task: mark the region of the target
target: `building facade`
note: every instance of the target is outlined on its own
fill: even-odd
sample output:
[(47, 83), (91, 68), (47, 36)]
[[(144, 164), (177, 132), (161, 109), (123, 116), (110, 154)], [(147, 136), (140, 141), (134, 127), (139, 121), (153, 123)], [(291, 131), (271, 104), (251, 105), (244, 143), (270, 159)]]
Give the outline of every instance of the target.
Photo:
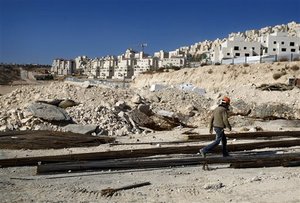
[(231, 37), (230, 37), (220, 45), (215, 45), (211, 51), (210, 52), (210, 57), (212, 62), (215, 63), (221, 63), (223, 59), (233, 58), (242, 57), (256, 56), (261, 54), (261, 44), (258, 42), (252, 41), (254, 42), (246, 41), (245, 42), (245, 38), (241, 36), (233, 36)]
[(263, 53), (265, 55), (280, 55), (285, 56), (283, 55), (299, 54), (300, 52), (300, 37), (294, 36), (290, 36), (285, 32), (274, 32), (276, 33), (269, 34), (262, 36), (259, 40), (262, 45)]
[(54, 59), (52, 65), (51, 70), (52, 74), (57, 75), (72, 75), (75, 71), (75, 62), (74, 60), (58, 59)]

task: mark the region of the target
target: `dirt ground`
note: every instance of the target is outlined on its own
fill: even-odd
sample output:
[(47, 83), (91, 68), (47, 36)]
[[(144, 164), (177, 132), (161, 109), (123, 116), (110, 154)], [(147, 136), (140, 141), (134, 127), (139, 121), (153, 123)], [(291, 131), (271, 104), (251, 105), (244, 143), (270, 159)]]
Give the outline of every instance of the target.
[[(0, 196), (1, 202), (273, 202), (300, 202), (300, 171), (299, 167), (289, 167), (291, 168), (280, 167), (245, 169), (235, 169), (229, 168), (229, 165), (209, 165), (210, 171), (204, 171), (201, 164), (193, 166), (146, 169), (125, 170), (115, 171), (100, 171), (47, 175), (36, 175), (36, 167), (22, 167), (0, 168)], [(111, 146), (107, 144), (96, 147), (60, 149), (56, 150), (1, 150), (0, 153), (1, 158), (23, 157), (34, 156), (78, 153), (141, 148), (158, 147), (150, 145), (137, 145)], [(177, 129), (167, 132), (158, 132), (145, 135), (133, 135), (129, 137), (119, 137), (117, 141), (124, 142), (155, 142), (184, 140), (185, 136), (181, 133), (188, 129)], [(135, 183), (150, 181), (151, 185), (133, 189), (120, 191), (116, 192), (112, 197), (102, 197), (100, 191), (108, 187), (116, 188)], [(278, 152), (296, 151), (300, 151), (300, 147), (290, 147), (292, 148), (272, 149)], [(194, 132), (205, 133), (208, 129), (194, 129)], [(283, 127), (277, 124), (266, 123), (264, 127), (269, 126)], [(229, 139), (228, 144), (235, 143), (239, 141)], [(232, 156), (238, 155), (240, 152), (233, 152)], [(300, 130), (299, 128), (290, 128), (293, 130)]]
[(11, 92), (19, 87), (19, 86), (4, 85), (0, 85), (0, 94), (3, 95)]

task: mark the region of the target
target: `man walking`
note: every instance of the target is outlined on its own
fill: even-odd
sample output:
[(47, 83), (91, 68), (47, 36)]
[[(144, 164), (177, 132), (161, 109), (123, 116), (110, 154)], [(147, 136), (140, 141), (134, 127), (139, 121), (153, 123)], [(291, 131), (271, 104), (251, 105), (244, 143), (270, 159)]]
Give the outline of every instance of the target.
[(230, 103), (230, 98), (226, 97), (225, 96), (222, 100), (221, 104), (214, 110), (209, 124), (209, 131), (211, 135), (213, 131), (213, 128), (216, 133), (216, 139), (210, 144), (203, 148), (199, 150), (201, 155), (206, 158), (206, 153), (207, 153), (217, 146), (222, 140), (222, 149), (223, 157), (225, 157), (229, 156), (229, 154), (227, 150), (227, 139), (224, 132), (224, 129), (227, 128), (231, 131), (231, 126), (228, 120), (228, 113), (227, 113)]

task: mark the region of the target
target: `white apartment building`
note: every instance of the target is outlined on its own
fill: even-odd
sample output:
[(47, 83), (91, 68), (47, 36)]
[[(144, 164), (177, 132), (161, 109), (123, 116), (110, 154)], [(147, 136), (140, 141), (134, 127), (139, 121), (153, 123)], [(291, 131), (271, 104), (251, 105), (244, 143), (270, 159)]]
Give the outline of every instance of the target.
[(169, 52), (166, 52), (162, 50), (158, 51), (160, 52), (155, 52), (154, 54), (154, 58), (158, 58), (158, 68), (178, 67), (184, 67), (186, 63), (186, 57), (182, 56), (181, 54), (182, 54), (180, 50), (178, 48), (177, 50)]
[(75, 69), (75, 61), (73, 60), (58, 59), (54, 59), (52, 64), (51, 71), (53, 74), (58, 75), (70, 75), (74, 73)]
[(146, 58), (136, 59), (136, 65), (134, 67), (134, 76), (136, 76), (144, 72), (148, 71), (152, 71), (157, 69), (158, 67), (158, 62), (159, 62), (158, 58), (154, 57), (148, 57)]
[(86, 56), (79, 56), (75, 58), (75, 68), (77, 72), (78, 70), (80, 74), (82, 74), (89, 75), (89, 74), (91, 71), (91, 62), (92, 60)]
[(294, 36), (290, 36), (285, 32), (276, 32), (274, 33), (262, 36), (259, 40), (263, 47), (263, 54), (266, 55), (280, 55), (285, 56), (283, 55), (299, 54), (300, 52), (300, 37)]
[(159, 68), (163, 68), (176, 67), (184, 67), (186, 63), (186, 58), (184, 57), (179, 57), (177, 58), (164, 58), (159, 60), (158, 65)]
[(214, 63), (218, 63), (222, 62), (223, 59), (230, 58), (244, 57), (255, 56), (260, 55), (261, 50), (261, 46), (260, 42), (252, 41), (254, 42), (245, 41), (245, 38), (241, 36), (230, 36), (225, 42), (221, 43), (221, 46), (214, 46), (210, 52), (210, 57), (212, 62)]
[(158, 51), (160, 52), (156, 52), (154, 53), (154, 57), (156, 57), (160, 59), (169, 58), (169, 53), (162, 50)]
[(115, 67), (113, 79), (131, 79), (134, 74), (134, 66), (136, 65), (135, 54), (138, 53), (131, 49), (127, 49), (125, 53), (125, 54), (118, 56), (118, 60), (117, 67)]
[[(91, 66), (90, 71), (88, 74), (89, 77), (92, 78), (99, 78), (100, 74), (100, 67), (103, 66), (103, 59), (101, 58), (96, 58), (92, 60), (91, 59), (90, 66)], [(86, 71), (85, 73), (87, 74)]]
[(186, 56), (185, 52), (184, 52), (179, 49), (174, 50), (176, 51), (170, 51), (169, 54), (169, 58), (180, 57), (185, 57)]
[(113, 56), (108, 56), (103, 59), (103, 63), (100, 67), (99, 74), (99, 78), (102, 79), (111, 79), (114, 75), (114, 71), (117, 66), (117, 62), (118, 62), (117, 58)]

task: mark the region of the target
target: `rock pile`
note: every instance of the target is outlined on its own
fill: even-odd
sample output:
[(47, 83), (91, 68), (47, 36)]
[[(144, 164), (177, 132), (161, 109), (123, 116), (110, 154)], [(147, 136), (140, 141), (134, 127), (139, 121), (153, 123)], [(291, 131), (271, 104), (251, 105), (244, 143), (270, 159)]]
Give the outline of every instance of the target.
[[(132, 133), (137, 133), (148, 132), (154, 130), (168, 130), (178, 126), (187, 125), (189, 118), (195, 117), (199, 118), (200, 114), (207, 115), (209, 103), (203, 96), (190, 92), (181, 91), (175, 88), (170, 88), (163, 91), (155, 92), (151, 92), (147, 89), (133, 91), (133, 89), (118, 89), (98, 87), (89, 88), (74, 86), (61, 82), (54, 82), (49, 85), (29, 86), (19, 88), (9, 94), (1, 96), (0, 105), (0, 131), (17, 130), (44, 130), (69, 131), (87, 134), (117, 136), (123, 136)], [(164, 115), (160, 112), (164, 112), (171, 115)]]
[[(291, 70), (290, 66), (300, 66), (299, 62), (290, 63), (256, 64), (247, 67), (235, 66), (211, 66), (194, 69), (186, 69), (173, 72), (142, 75), (131, 84), (131, 88), (124, 89), (113, 87), (108, 88), (103, 86), (86, 87), (60, 82), (54, 82), (43, 85), (30, 85), (21, 87), (10, 93), (1, 96), (0, 103), (0, 131), (15, 130), (44, 130), (67, 131), (75, 131), (85, 134), (121, 136), (133, 133), (145, 133), (154, 130), (168, 130), (178, 126), (190, 125), (203, 127), (207, 125), (211, 110), (216, 106), (218, 101), (225, 95), (231, 98), (232, 115), (231, 120), (242, 128), (241, 124), (247, 124), (249, 118), (272, 119), (300, 119), (300, 105), (299, 100), (300, 88), (296, 87), (282, 91), (261, 90), (256, 88), (263, 83), (268, 84), (275, 84), (273, 73), (279, 70), (285, 69), (287, 74), (275, 81), (279, 83), (286, 83), (288, 78), (299, 74), (299, 70)], [(205, 91), (199, 92), (191, 91), (191, 88), (179, 89), (178, 85), (188, 83)], [(150, 88), (153, 84), (162, 84), (162, 88), (158, 88), (154, 90)], [(209, 68), (213, 70), (213, 74), (208, 73)], [(46, 108), (42, 112), (38, 112), (42, 108)], [(74, 125), (67, 126), (70, 122)], [(88, 127), (83, 130), (83, 126)]]

